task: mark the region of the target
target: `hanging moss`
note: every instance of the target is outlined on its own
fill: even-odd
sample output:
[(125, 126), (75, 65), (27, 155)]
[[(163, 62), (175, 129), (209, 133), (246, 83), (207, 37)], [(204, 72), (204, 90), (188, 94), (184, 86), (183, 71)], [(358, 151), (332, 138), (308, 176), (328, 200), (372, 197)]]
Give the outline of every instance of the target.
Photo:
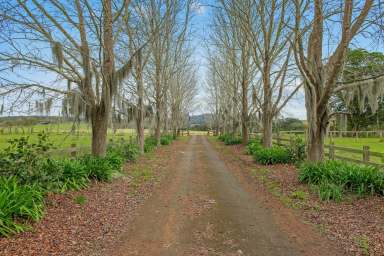
[(366, 110), (365, 107), (367, 102), (373, 114), (377, 111), (379, 107), (378, 103), (379, 99), (384, 97), (384, 76), (381, 76), (377, 78), (353, 82), (350, 87), (343, 92), (342, 95), (348, 107), (352, 102), (354, 97), (357, 97), (360, 111), (363, 112)]
[(64, 58), (63, 51), (63, 47), (61, 43), (59, 42), (53, 42), (51, 46), (52, 54), (54, 63), (55, 61), (59, 67), (59, 69), (62, 69)]

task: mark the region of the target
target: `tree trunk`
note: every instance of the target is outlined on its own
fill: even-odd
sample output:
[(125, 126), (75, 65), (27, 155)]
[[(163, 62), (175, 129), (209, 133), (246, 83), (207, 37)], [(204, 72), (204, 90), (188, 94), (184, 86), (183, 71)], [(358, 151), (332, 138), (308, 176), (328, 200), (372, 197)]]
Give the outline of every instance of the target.
[(272, 94), (270, 76), (269, 77), (270, 71), (270, 66), (269, 61), (265, 61), (263, 75), (263, 100), (262, 111), (263, 133), (263, 144), (264, 148), (271, 148), (272, 146), (272, 125), (274, 114), (273, 115), (272, 104)]
[(160, 145), (161, 129), (161, 119), (162, 111), (161, 113), (162, 101), (162, 90), (161, 83), (160, 78), (161, 80), (160, 67), (160, 61), (157, 60), (155, 74), (155, 105), (156, 109), (155, 120), (156, 124), (155, 131), (155, 137), (158, 146)]
[(307, 111), (307, 120), (308, 124), (307, 139), (307, 159), (312, 162), (318, 162), (323, 160), (324, 156), (324, 142), (326, 135), (329, 119), (329, 110), (326, 102), (323, 104), (319, 104), (318, 97), (319, 92), (314, 93), (314, 92), (310, 90), (308, 86), (305, 86), (305, 103)]
[(263, 146), (264, 148), (268, 148), (272, 147), (272, 126), (273, 116), (269, 113), (267, 112), (263, 112)]
[(144, 152), (144, 139), (145, 141), (144, 134), (144, 103), (143, 105), (144, 90), (141, 78), (141, 74), (140, 76), (139, 74), (137, 82), (138, 88), (138, 94), (137, 113), (136, 117), (137, 133), (137, 141), (140, 153), (143, 154)]
[(249, 138), (248, 131), (248, 99), (247, 97), (248, 87), (245, 80), (243, 80), (242, 87), (242, 117), (241, 115), (242, 123), (242, 141), (244, 145), (247, 145), (248, 143)]
[[(308, 161), (314, 162), (318, 162), (323, 160), (324, 158), (324, 146), (325, 132), (320, 132), (318, 136), (314, 133), (308, 133), (307, 157)], [(308, 130), (310, 129), (309, 127)]]
[(178, 129), (177, 128), (173, 128), (173, 136), (175, 139), (178, 135)]
[(320, 113), (314, 113), (314, 111), (308, 111), (307, 117), (308, 115), (307, 150), (307, 157), (308, 161), (314, 162), (318, 162), (324, 160), (324, 143), (326, 135), (327, 130), (328, 118), (328, 111), (319, 119), (313, 118)]
[(102, 104), (101, 106), (97, 106), (91, 109), (92, 134), (92, 154), (96, 156), (105, 156), (107, 147), (107, 133), (109, 117), (109, 110), (106, 110)]
[(141, 51), (140, 51), (137, 56), (136, 72), (137, 86), (138, 99), (137, 106), (136, 122), (137, 128), (137, 141), (139, 148), (140, 153), (143, 154), (144, 152), (144, 145), (145, 141), (144, 134), (144, 117), (145, 113), (144, 108), (144, 89), (142, 73), (142, 60)]
[(156, 100), (156, 115), (155, 119), (156, 123), (155, 132), (155, 136), (157, 143), (157, 145), (160, 145), (161, 129), (161, 112), (160, 110), (161, 106), (160, 100)]
[[(144, 152), (144, 145), (145, 141), (144, 134), (144, 117), (143, 119), (144, 114), (142, 108), (139, 107), (138, 111), (137, 118), (137, 141), (140, 153), (143, 154)], [(140, 100), (139, 98), (139, 106), (142, 104), (142, 99)], [(140, 102), (141, 100), (141, 103)]]
[(92, 120), (92, 154), (98, 156), (103, 156), (106, 154), (107, 144), (107, 134), (109, 118), (112, 105), (112, 98), (116, 88), (113, 78), (114, 70), (114, 52), (113, 45), (114, 47), (113, 36), (112, 5), (111, 0), (105, 0), (103, 3), (103, 50), (103, 77), (102, 81), (103, 85), (103, 89), (101, 95), (101, 100), (99, 104), (94, 104), (91, 110)]

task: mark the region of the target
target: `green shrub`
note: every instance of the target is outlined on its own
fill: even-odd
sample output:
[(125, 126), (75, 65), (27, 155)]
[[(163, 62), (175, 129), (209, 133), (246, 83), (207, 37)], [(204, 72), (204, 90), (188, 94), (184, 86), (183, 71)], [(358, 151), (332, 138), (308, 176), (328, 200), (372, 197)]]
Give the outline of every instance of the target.
[(160, 140), (160, 144), (163, 145), (167, 145), (171, 144), (171, 143), (173, 140), (174, 139), (172, 135), (165, 135), (161, 137)]
[(0, 177), (0, 235), (6, 236), (27, 230), (30, 227), (26, 224), (21, 222), (22, 219), (29, 219), (35, 221), (39, 220), (42, 217), (44, 208), (43, 199), (43, 194), (40, 188), (35, 185), (20, 185), (15, 177)]
[(101, 157), (90, 155), (86, 155), (81, 158), (80, 161), (87, 173), (90, 178), (95, 179), (101, 181), (109, 181), (112, 179), (113, 175), (116, 171), (120, 170), (121, 166), (122, 166), (123, 160), (120, 155), (112, 154), (107, 154), (107, 157)]
[(224, 140), (225, 145), (235, 145), (240, 144), (242, 143), (242, 139), (239, 137), (234, 136), (226, 138), (225, 142)]
[(291, 163), (292, 161), (292, 157), (290, 153), (286, 148), (278, 146), (273, 146), (270, 148), (261, 148), (255, 151), (253, 155), (256, 162), (265, 165), (276, 164), (287, 163)]
[(80, 196), (76, 196), (74, 199), (74, 201), (76, 204), (83, 205), (87, 202), (87, 198), (84, 196), (82, 195), (78, 195)]
[(228, 134), (222, 134), (218, 136), (218, 140), (222, 141), (223, 143), (227, 137), (231, 135)]
[(304, 201), (308, 199), (308, 193), (305, 191), (299, 190), (295, 190), (297, 191), (293, 191), (291, 194), (291, 197), (296, 199)]
[(78, 190), (85, 187), (89, 184), (89, 174), (80, 160), (79, 160), (63, 159), (65, 160), (61, 160), (60, 164), (63, 171), (63, 183), (62, 190)]
[(219, 136), (218, 135), (218, 140), (222, 141), (226, 145), (233, 145), (240, 144), (242, 143), (242, 139), (241, 138), (231, 134), (224, 134)]
[(332, 183), (325, 182), (323, 182), (318, 185), (317, 186), (319, 196), (321, 200), (325, 200), (328, 201), (330, 200), (341, 201), (343, 192), (343, 188), (341, 185), (337, 185)]
[(254, 155), (258, 150), (262, 149), (262, 148), (261, 144), (258, 141), (254, 141), (247, 144), (249, 145), (246, 146), (246, 150), (247, 154), (252, 155)]
[(306, 145), (304, 141), (301, 137), (297, 136), (296, 135), (293, 139), (293, 144), (288, 147), (288, 151), (289, 150), (292, 157), (292, 160), (295, 162), (300, 162), (304, 160), (306, 156)]
[(340, 187), (342, 192), (352, 192), (360, 195), (377, 193), (383, 195), (384, 195), (384, 172), (372, 166), (365, 166), (338, 161), (323, 161), (325, 162), (313, 163), (307, 162), (302, 164), (299, 168), (299, 181), (311, 184), (318, 185), (326, 183), (327, 184), (331, 184)]
[(157, 144), (156, 138), (152, 136), (150, 137), (145, 138), (144, 148), (144, 152), (147, 153), (152, 151), (156, 148)]
[(260, 145), (261, 145), (261, 138), (258, 136), (254, 137), (256, 138), (249, 139), (247, 145), (253, 144), (256, 143)]
[(70, 189), (79, 189), (85, 187), (89, 182), (88, 175), (83, 169), (81, 164), (75, 160), (63, 159), (57, 160), (50, 158), (47, 151), (53, 147), (49, 142), (46, 134), (38, 134), (38, 143), (31, 143), (28, 137), (24, 137), (16, 139), (10, 141), (10, 146), (1, 152), (0, 171), (0, 175), (4, 177), (16, 177), (20, 184), (31, 185), (37, 185), (47, 191), (64, 191)]
[(137, 145), (136, 144), (128, 143), (124, 143), (124, 141), (122, 141), (118, 143), (113, 143), (109, 144), (107, 151), (110, 154), (117, 154), (121, 156), (124, 159), (128, 161), (132, 161), (136, 160), (139, 155), (139, 149)]
[(29, 137), (23, 137), (15, 139), (9, 141), (9, 146), (0, 153), (0, 176), (10, 177), (15, 175), (22, 184), (28, 184), (35, 183), (37, 180), (42, 181), (48, 180), (50, 175), (56, 175), (54, 174), (47, 173), (41, 168), (42, 164), (48, 157), (47, 152), (52, 148), (52, 144), (49, 142), (46, 133), (38, 134), (38, 139), (37, 143), (32, 143), (29, 141)]

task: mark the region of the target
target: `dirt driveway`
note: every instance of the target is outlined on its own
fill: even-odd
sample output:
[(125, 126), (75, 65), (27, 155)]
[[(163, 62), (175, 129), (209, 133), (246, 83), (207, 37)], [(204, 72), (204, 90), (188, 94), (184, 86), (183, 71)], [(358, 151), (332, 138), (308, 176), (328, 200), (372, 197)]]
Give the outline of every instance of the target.
[(340, 255), (339, 251), (333, 246), (331, 242), (322, 237), (305, 224), (297, 220), (290, 224), (291, 230), (282, 228), (281, 219), (276, 222), (276, 217), (282, 209), (274, 209), (268, 208), (233, 175), (204, 136), (193, 136), (186, 145), (184, 149), (176, 153), (179, 160), (175, 166), (169, 166), (172, 175), (140, 209), (130, 229), (125, 232), (118, 240), (114, 248), (107, 255), (138, 255), (142, 256), (163, 255), (169, 256), (196, 255), (272, 255)]

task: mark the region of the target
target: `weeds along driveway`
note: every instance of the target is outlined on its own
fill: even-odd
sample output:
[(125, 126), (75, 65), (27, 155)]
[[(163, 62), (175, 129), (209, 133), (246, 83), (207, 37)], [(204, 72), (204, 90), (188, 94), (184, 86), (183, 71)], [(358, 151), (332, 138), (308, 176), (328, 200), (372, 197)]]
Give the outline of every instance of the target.
[[(10, 238), (0, 238), (0, 256), (53, 256), (58, 255), (63, 256), (71, 255), (76, 256), (91, 255), (95, 252), (101, 255), (109, 255), (104, 252), (114, 246), (116, 239), (123, 231), (128, 230), (136, 215), (137, 210), (154, 192), (163, 180), (173, 178), (168, 169), (177, 159), (174, 153), (184, 148), (187, 138), (182, 138), (169, 146), (163, 146), (154, 152), (142, 156), (133, 164), (126, 164), (123, 176), (115, 179), (109, 183), (94, 183), (84, 190), (48, 195), (46, 202), (47, 207), (43, 219), (39, 222), (33, 224), (33, 231), (16, 235)], [(75, 202), (79, 195), (86, 199), (82, 205)]]
[[(175, 153), (178, 159), (170, 168), (173, 177), (165, 182), (154, 196), (149, 199), (139, 210), (137, 215), (130, 228), (119, 238), (115, 249), (110, 250), (106, 255), (165, 255), (169, 256), (194, 255), (288, 255), (336, 255), (340, 254), (336, 248), (330, 242), (314, 232), (311, 228), (299, 221), (292, 215), (286, 220), (289, 224), (290, 229), (277, 217), (282, 209), (277, 205), (265, 205), (257, 196), (246, 188), (219, 157), (218, 153), (203, 136), (193, 136), (183, 150)], [(288, 215), (284, 211), (283, 218)]]
[[(41, 222), (34, 224), (34, 230), (8, 239), (0, 239), (0, 255), (70, 255), (109, 256), (129, 255), (152, 256), (160, 255), (173, 256), (222, 255), (226, 256), (289, 255), (338, 255), (339, 251), (333, 243), (312, 230), (312, 227), (304, 223), (289, 209), (267, 197), (267, 193), (255, 193), (254, 184), (247, 183), (243, 176), (237, 175), (242, 166), (234, 154), (226, 155), (212, 146), (204, 136), (194, 136), (189, 139), (183, 138), (168, 147), (162, 147), (154, 153), (143, 157), (134, 164), (126, 167), (126, 175), (109, 183), (96, 183), (82, 191), (50, 195), (47, 201), (48, 205), (45, 218)], [(82, 194), (87, 200), (85, 204), (76, 204), (73, 199)]]

